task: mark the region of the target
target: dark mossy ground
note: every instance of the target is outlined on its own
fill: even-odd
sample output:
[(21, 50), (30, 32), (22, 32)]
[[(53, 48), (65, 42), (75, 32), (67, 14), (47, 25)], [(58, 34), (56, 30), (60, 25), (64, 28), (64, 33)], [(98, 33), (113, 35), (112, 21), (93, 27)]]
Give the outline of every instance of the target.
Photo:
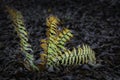
[[(120, 6), (120, 0), (4, 0), (0, 0), (1, 1), (0, 6), (0, 80), (120, 80), (120, 9), (119, 4)], [(29, 32), (30, 38), (30, 42), (32, 45), (35, 52), (41, 51), (40, 44), (39, 40), (42, 38), (45, 38), (45, 29), (46, 31), (45, 19), (51, 14), (58, 16), (62, 21), (62, 25), (63, 25), (73, 31), (74, 37), (68, 44), (67, 48), (68, 47), (70, 48), (79, 44), (85, 43), (88, 44), (95, 50), (96, 54), (97, 61), (103, 65), (103, 66), (100, 67), (95, 69), (92, 68), (87, 65), (80, 66), (73, 68), (67, 68), (62, 70), (58, 72), (47, 72), (47, 71), (39, 73), (29, 72), (25, 70), (18, 65), (17, 60), (18, 60), (16, 56), (20, 53), (19, 46), (19, 39), (16, 35), (14, 29), (14, 27), (10, 24), (12, 23), (9, 18), (8, 15), (5, 10), (4, 5), (8, 5), (22, 12), (23, 16), (24, 16), (25, 20), (26, 27)], [(36, 56), (39, 53), (35, 53)]]

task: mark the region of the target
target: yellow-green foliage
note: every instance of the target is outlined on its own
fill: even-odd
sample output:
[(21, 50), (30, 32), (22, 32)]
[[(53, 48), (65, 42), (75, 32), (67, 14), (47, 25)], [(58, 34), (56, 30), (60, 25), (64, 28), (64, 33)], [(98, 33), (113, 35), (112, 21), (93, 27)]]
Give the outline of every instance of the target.
[(15, 30), (16, 31), (18, 36), (19, 36), (20, 40), (20, 42), (21, 50), (25, 52), (30, 51), (32, 52), (33, 51), (30, 44), (28, 42), (28, 33), (25, 27), (24, 20), (22, 14), (18, 11), (14, 9), (7, 7), (7, 10), (10, 16), (12, 21), (13, 21), (13, 23)]
[(45, 47), (41, 46), (45, 51), (47, 56), (47, 61), (46, 65), (51, 66), (58, 67), (56, 66), (64, 65), (68, 66), (69, 65), (73, 65), (86, 64), (90, 62), (92, 63), (96, 63), (95, 52), (87, 45), (83, 45), (81, 48), (80, 45), (77, 49), (73, 47), (73, 50), (71, 51), (65, 47), (66, 42), (70, 40), (73, 36), (70, 30), (66, 28), (61, 29), (63, 30), (58, 30), (59, 23), (60, 21), (57, 17), (53, 16), (49, 16), (46, 20), (46, 24), (48, 28), (47, 31), (47, 39), (43, 41), (43, 40), (41, 41), (46, 42), (41, 45), (45, 44), (43, 45), (47, 44), (46, 45)]
[(60, 55), (57, 57), (50, 56), (49, 63), (48, 65), (53, 66), (65, 65), (66, 66), (73, 65), (86, 64), (90, 62), (94, 64), (96, 63), (96, 60), (94, 51), (87, 45), (83, 45), (82, 47), (78, 47), (77, 49), (75, 48), (74, 47), (72, 51), (71, 51), (67, 49), (67, 50), (62, 53), (62, 55)]
[(18, 11), (7, 6), (6, 7), (8, 12), (12, 21), (13, 21), (13, 25), (15, 29), (15, 31), (16, 31), (18, 36), (20, 39), (20, 44), (19, 42), (20, 48), (21, 50), (26, 57), (27, 58), (23, 61), (25, 62), (22, 62), (27, 69), (30, 70), (32, 69), (30, 68), (34, 69), (38, 69), (37, 68), (34, 64), (34, 62), (33, 64), (34, 59), (33, 55), (28, 52), (33, 52), (33, 51), (30, 44), (28, 42), (28, 33), (25, 27), (24, 20), (22, 14)]
[(58, 29), (58, 27), (60, 24), (60, 19), (59, 19), (55, 16), (52, 15), (47, 18), (46, 21), (47, 29), (46, 33), (47, 37), (46, 39), (41, 39), (41, 49), (42, 47), (44, 51), (41, 55), (40, 53), (40, 58), (41, 62), (39, 64), (35, 65), (34, 62), (34, 58), (32, 53), (33, 51), (30, 44), (28, 42), (28, 33), (25, 27), (23, 18), (22, 14), (18, 11), (14, 9), (7, 7), (6, 7), (9, 14), (14, 25), (15, 30), (20, 39), (20, 46), (21, 50), (24, 54), (26, 57), (26, 58), (23, 62), (24, 66), (29, 70), (40, 70), (44, 68), (46, 68), (46, 66), (50, 67), (51, 66), (57, 67), (61, 65), (66, 65), (64, 66), (73, 65), (86, 64), (90, 62), (92, 63), (96, 63), (95, 52), (87, 45), (82, 45), (82, 47), (78, 46), (77, 48), (73, 47), (73, 50), (69, 50), (65, 45), (73, 36), (73, 35), (70, 30), (66, 28), (60, 29)]

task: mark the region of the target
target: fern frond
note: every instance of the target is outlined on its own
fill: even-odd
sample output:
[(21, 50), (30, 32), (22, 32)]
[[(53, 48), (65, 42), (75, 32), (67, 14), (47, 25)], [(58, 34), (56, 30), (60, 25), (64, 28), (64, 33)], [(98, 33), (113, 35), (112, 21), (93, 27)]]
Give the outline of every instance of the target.
[(48, 34), (46, 34), (48, 38), (52, 36), (56, 37), (55, 36), (57, 35), (58, 31), (58, 25), (60, 24), (60, 20), (55, 16), (52, 15), (50, 16), (46, 19), (46, 24), (48, 28), (46, 33)]
[(34, 62), (34, 58), (32, 54), (28, 54), (32, 52), (33, 52), (33, 51), (30, 44), (28, 42), (28, 33), (25, 27), (24, 20), (22, 14), (18, 11), (7, 6), (6, 7), (8, 12), (10, 16), (12, 21), (13, 21), (13, 23), (15, 30), (16, 31), (18, 36), (20, 39), (20, 45), (21, 51), (25, 54), (26, 58), (25, 62), (23, 63), (25, 67), (29, 70), (32, 68), (32, 69), (36, 69), (38, 68), (34, 65), (33, 60)]
[(55, 46), (56, 45), (62, 49), (64, 49), (64, 46), (66, 42), (70, 40), (73, 36), (70, 30), (66, 28), (62, 29), (63, 30), (58, 30), (58, 25), (60, 24), (60, 20), (55, 16), (51, 15), (53, 16), (49, 16), (46, 20), (46, 24), (48, 27), (47, 32), (47, 36), (53, 43), (54, 41)]
[(22, 51), (26, 52), (27, 51), (31, 51), (32, 52), (33, 51), (30, 44), (28, 42), (28, 33), (25, 27), (25, 26), (22, 14), (18, 11), (17, 11), (14, 9), (7, 7), (7, 10), (13, 22), (13, 24), (18, 36), (19, 36), (20, 40), (20, 44)]
[(58, 25), (60, 24), (60, 20), (55, 16), (51, 16), (53, 15), (49, 16), (46, 20), (46, 24), (48, 28), (47, 29), (47, 39), (48, 37), (47, 42), (47, 51), (48, 55), (57, 55), (55, 54), (61, 51), (58, 49), (56, 44), (57, 44), (56, 38), (58, 34), (59, 30), (58, 29)]
[(64, 53), (62, 55), (54, 57), (53, 56), (47, 57), (49, 58), (48, 63), (49, 66), (56, 66), (65, 65), (66, 66), (71, 65), (75, 65), (86, 64), (90, 62), (91, 63), (96, 63), (95, 52), (87, 45), (83, 45), (82, 47), (78, 47), (76, 50), (74, 47), (72, 51), (68, 50), (64, 51)]
[(55, 16), (49, 16), (46, 20), (46, 24), (48, 27), (47, 32), (48, 42), (47, 40), (48, 48), (48, 54), (53, 55), (51, 54), (57, 55), (57, 53), (60, 53), (61, 49), (65, 49), (65, 47), (64, 47), (66, 42), (70, 40), (71, 36), (72, 38), (73, 36), (70, 30), (66, 28), (65, 28), (62, 30), (58, 30), (58, 25), (60, 24), (60, 20)]
[(61, 30), (56, 38), (57, 38), (57, 44), (56, 44), (59, 48), (64, 49), (65, 49), (65, 43), (69, 41), (73, 36), (73, 35), (69, 29), (65, 28), (62, 30)]

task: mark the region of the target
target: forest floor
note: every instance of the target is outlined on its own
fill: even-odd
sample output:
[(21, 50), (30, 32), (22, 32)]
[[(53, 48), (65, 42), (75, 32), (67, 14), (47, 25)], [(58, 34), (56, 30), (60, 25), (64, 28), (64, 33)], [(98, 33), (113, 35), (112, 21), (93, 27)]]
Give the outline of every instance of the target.
[[(120, 6), (120, 0), (67, 0), (62, 0), (64, 1), (58, 0), (43, 0), (45, 1), (39, 0), (3, 0), (0, 5), (0, 80), (120, 80), (120, 9), (119, 4)], [(98, 62), (102, 64), (102, 66), (98, 68), (91, 68), (90, 66), (86, 65), (79, 66), (74, 68), (67, 69), (67, 68), (62, 70), (58, 72), (50, 72), (46, 71), (38, 73), (32, 72), (27, 71), (25, 70), (17, 64), (17, 60), (16, 55), (20, 54), (19, 53), (19, 42), (18, 38), (15, 33), (14, 28), (6, 12), (4, 6), (8, 5), (18, 10), (23, 14), (25, 21), (26, 27), (29, 33), (30, 37), (30, 42), (33, 46), (33, 50), (37, 52), (41, 50), (40, 45), (40, 39), (45, 38), (46, 25), (45, 24), (46, 19), (50, 14), (55, 15), (62, 20), (62, 25), (63, 25), (73, 31), (73, 35), (74, 35), (73, 39), (69, 42), (67, 47), (71, 47), (83, 44), (84, 43), (90, 45), (93, 50), (95, 50), (96, 54), (96, 58)]]

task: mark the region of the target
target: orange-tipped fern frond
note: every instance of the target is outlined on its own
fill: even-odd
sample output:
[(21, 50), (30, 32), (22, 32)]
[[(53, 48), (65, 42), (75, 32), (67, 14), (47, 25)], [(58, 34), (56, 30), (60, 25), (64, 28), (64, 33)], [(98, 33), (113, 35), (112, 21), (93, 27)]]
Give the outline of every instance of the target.
[(50, 16), (46, 19), (46, 24), (48, 28), (47, 27), (47, 32), (46, 33), (48, 39), (50, 37), (53, 36), (51, 37), (55, 36), (53, 37), (57, 36), (58, 30), (58, 25), (60, 24), (60, 20), (55, 16), (52, 15)]
[(16, 31), (18, 36), (20, 40), (20, 43), (19, 43), (21, 50), (26, 57), (26, 58), (23, 63), (25, 67), (29, 70), (33, 69), (34, 70), (38, 69), (37, 68), (34, 64), (34, 62), (33, 64), (34, 59), (33, 55), (29, 53), (33, 52), (33, 51), (30, 44), (28, 42), (28, 33), (25, 27), (24, 20), (22, 14), (18, 11), (7, 6), (6, 7), (8, 12), (10, 16), (12, 21), (13, 21), (13, 25), (15, 29), (15, 31)]
[(48, 28), (47, 29), (47, 33), (46, 31), (47, 35), (47, 41), (46, 39), (47, 47), (47, 54), (50, 55), (56, 55), (56, 53), (60, 52), (60, 51), (56, 44), (58, 43), (56, 37), (57, 37), (59, 32), (58, 27), (59, 23), (60, 25), (60, 20), (55, 16), (51, 16), (53, 15), (49, 16), (46, 20), (46, 24)]

